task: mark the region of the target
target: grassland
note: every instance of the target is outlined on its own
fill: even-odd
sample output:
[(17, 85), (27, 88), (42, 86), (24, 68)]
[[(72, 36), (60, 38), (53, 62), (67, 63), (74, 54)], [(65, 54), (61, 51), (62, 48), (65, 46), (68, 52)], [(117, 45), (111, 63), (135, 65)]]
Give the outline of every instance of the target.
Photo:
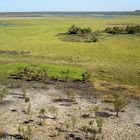
[(94, 80), (104, 80), (106, 81), (124, 84), (136, 86), (140, 87), (140, 35), (110, 35), (103, 33), (99, 36), (99, 41), (95, 43), (69, 42), (65, 42), (60, 39), (59, 33), (63, 33), (67, 31), (67, 28), (74, 24), (78, 26), (85, 27), (91, 27), (94, 31), (97, 30), (101, 31), (106, 27), (118, 24), (126, 25), (129, 24), (140, 24), (140, 16), (119, 16), (112, 18), (106, 18), (84, 17), (59, 17), (37, 18), (1, 18), (0, 23), (4, 23), (10, 26), (0, 26), (0, 50), (8, 50), (29, 51), (30, 53), (26, 55), (10, 55), (0, 54), (0, 75), (6, 75), (17, 67), (27, 63), (45, 65), (49, 67), (50, 71), (50, 75), (58, 75), (59, 71), (66, 69), (70, 69), (72, 72), (71, 77), (79, 77), (80, 73), (87, 69), (91, 71), (93, 76)]

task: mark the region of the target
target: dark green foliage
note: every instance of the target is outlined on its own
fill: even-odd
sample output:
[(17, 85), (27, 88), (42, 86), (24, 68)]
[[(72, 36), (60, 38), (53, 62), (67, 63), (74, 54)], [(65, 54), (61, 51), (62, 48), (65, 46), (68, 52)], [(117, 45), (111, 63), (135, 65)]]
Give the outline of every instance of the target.
[(91, 76), (92, 75), (88, 72), (86, 72), (82, 74), (82, 79), (84, 82), (88, 82), (90, 80)]
[(105, 30), (105, 32), (112, 34), (135, 34), (140, 33), (140, 25), (137, 25), (133, 26), (128, 26), (124, 28), (122, 27), (117, 26), (112, 28), (111, 27), (107, 27)]
[(113, 34), (123, 34), (124, 33), (124, 29), (120, 27), (116, 27), (110, 28), (112, 27), (107, 27), (105, 30), (105, 32)]
[(36, 65), (32, 65), (28, 66), (25, 66), (18, 68), (16, 72), (10, 76), (12, 76), (12, 78), (19, 79), (24, 79), (28, 81), (35, 80), (39, 81), (37, 80), (39, 80), (43, 82), (46, 82), (48, 77), (47, 70), (48, 69), (39, 68), (38, 69)]
[(138, 25), (134, 26), (127, 26), (125, 30), (126, 33), (129, 34), (133, 34), (140, 33), (140, 26)]
[(78, 27), (74, 25), (72, 25), (68, 30), (67, 34), (69, 34), (62, 40), (66, 41), (79, 42), (97, 42), (98, 41), (97, 36), (97, 34), (92, 32), (92, 29), (89, 27), (84, 28)]
[(68, 32), (66, 33), (71, 34), (78, 34), (78, 33), (80, 30), (80, 28), (75, 26), (76, 25), (72, 25), (68, 30)]
[(90, 27), (82, 28), (78, 27), (74, 25), (72, 25), (68, 30), (68, 32), (67, 32), (69, 35), (74, 34), (88, 34), (92, 32), (92, 29)]
[(30, 98), (29, 97), (25, 97), (25, 102), (27, 102), (25, 103), (30, 102)]

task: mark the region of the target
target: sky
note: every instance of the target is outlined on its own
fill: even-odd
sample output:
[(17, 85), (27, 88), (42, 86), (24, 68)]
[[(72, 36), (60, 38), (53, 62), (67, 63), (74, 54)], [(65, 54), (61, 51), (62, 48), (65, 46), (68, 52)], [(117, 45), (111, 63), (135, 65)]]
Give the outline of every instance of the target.
[(140, 10), (140, 0), (0, 0), (0, 12), (13, 12), (38, 11), (129, 11)]

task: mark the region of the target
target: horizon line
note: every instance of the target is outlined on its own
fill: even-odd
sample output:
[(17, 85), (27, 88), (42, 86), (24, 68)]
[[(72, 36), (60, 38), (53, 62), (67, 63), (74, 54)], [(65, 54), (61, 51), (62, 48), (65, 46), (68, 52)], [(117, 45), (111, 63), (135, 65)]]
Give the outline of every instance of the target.
[(53, 10), (55, 11), (0, 11), (0, 13), (21, 13), (25, 12), (23, 13), (28, 12), (26, 13), (35, 12), (133, 12), (140, 11), (140, 10), (129, 10), (131, 11), (127, 10), (129, 11), (125, 10), (124, 11), (122, 10), (118, 10), (114, 11), (116, 10), (109, 11), (105, 10), (106, 11), (88, 11), (84, 10), (80, 11), (57, 11)]

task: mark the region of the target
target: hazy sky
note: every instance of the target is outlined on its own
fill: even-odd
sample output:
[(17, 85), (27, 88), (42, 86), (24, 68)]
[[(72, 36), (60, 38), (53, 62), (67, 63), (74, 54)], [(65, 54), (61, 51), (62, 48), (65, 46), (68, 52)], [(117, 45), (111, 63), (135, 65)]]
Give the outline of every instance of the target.
[(136, 10), (140, 9), (140, 0), (0, 0), (0, 12), (5, 12), (12, 11), (10, 12), (19, 11), (129, 11)]

